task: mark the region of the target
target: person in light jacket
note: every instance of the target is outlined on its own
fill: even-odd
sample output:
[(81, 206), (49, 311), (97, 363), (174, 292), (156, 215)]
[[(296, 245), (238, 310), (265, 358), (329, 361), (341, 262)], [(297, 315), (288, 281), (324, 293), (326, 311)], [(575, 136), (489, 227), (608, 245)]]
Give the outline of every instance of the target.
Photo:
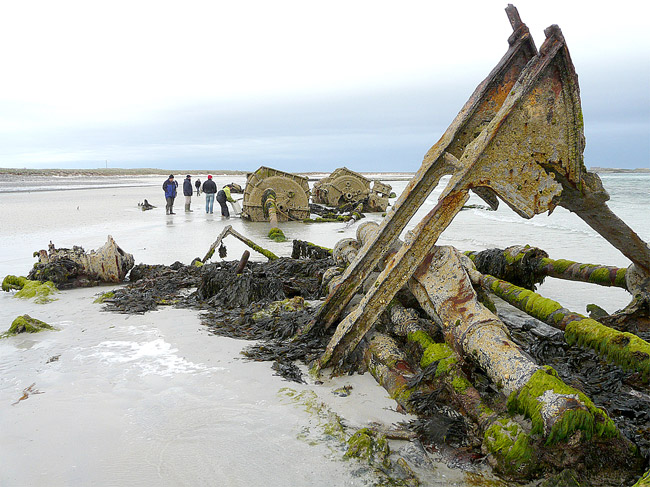
[(222, 216), (229, 217), (229, 211), (226, 203), (227, 201), (233, 203), (236, 201), (231, 197), (230, 188), (227, 184), (217, 193), (216, 198), (219, 203), (221, 207), (221, 212)]

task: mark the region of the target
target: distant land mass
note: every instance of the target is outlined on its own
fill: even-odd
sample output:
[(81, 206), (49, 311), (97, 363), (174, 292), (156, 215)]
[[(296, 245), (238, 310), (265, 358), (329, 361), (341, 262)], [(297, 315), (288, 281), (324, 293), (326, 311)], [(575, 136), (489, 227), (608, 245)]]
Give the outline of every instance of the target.
[(617, 168), (592, 167), (591, 167), (589, 171), (597, 173), (650, 173), (650, 168), (637, 168), (633, 169)]
[[(0, 168), (0, 176), (41, 176), (60, 177), (83, 176), (132, 176), (165, 175), (173, 174), (179, 178), (184, 178), (186, 174), (195, 175), (210, 174), (217, 175), (237, 175), (244, 176), (252, 171), (215, 169), (189, 169), (175, 170), (152, 168), (123, 168), (63, 169)], [(633, 169), (621, 168), (594, 167), (587, 168), (589, 171), (597, 173), (617, 173), (640, 174), (650, 174), (650, 168), (637, 168)], [(361, 174), (380, 175), (386, 177), (394, 176), (398, 179), (412, 176), (415, 172), (365, 171), (357, 171)], [(295, 172), (309, 177), (326, 175), (332, 171), (311, 171), (309, 172)]]

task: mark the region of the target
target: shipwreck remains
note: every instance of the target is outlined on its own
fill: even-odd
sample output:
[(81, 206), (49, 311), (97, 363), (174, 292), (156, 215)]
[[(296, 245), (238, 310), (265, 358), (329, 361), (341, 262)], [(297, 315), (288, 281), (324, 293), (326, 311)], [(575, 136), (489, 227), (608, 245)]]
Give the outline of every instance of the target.
[(363, 203), (363, 211), (370, 212), (385, 212), (388, 206), (388, 199), (392, 189), (390, 185), (374, 180), (372, 190), (370, 186), (371, 181), (362, 175), (343, 167), (337, 169), (328, 176), (320, 180), (314, 184), (312, 198), (313, 203), (326, 205), (330, 207), (339, 207), (352, 204), (355, 206), (359, 203)]
[(309, 219), (309, 193), (308, 178), (262, 166), (253, 173), (248, 174), (244, 192), (242, 217), (255, 222), (269, 221), (275, 228), (278, 222)]
[[(330, 367), (333, 373), (370, 372), (402, 409), (418, 416), (404, 427), (402, 438), (432, 450), (442, 445), (472, 461), (484, 459), (505, 479), (520, 481), (547, 477), (541, 485), (626, 485), (647, 483), (650, 454), (650, 333), (647, 328), (650, 281), (650, 249), (628, 226), (610, 212), (605, 203), (608, 197), (597, 175), (586, 172), (583, 160), (584, 139), (577, 78), (563, 37), (557, 25), (549, 27), (539, 52), (514, 6), (505, 9), (514, 31), (504, 57), (468, 101), (441, 139), (429, 150), (420, 169), (381, 223), (358, 225), (356, 237), (339, 241), (332, 251), (307, 242), (293, 241), (293, 259), (278, 257), (227, 226), (203, 257), (190, 265), (138, 266), (131, 273), (132, 284), (103, 299), (107, 308), (122, 312), (144, 312), (161, 305), (192, 306), (206, 311), (201, 318), (213, 334), (263, 341), (242, 352), (250, 359), (274, 361), (272, 369), (287, 380), (304, 381), (295, 359), (311, 364), (315, 375)], [(550, 259), (543, 250), (522, 246), (464, 254), (450, 246), (436, 246), (437, 239), (468, 199), (471, 190), (495, 209), (501, 200), (526, 219), (561, 205), (581, 217), (634, 262), (628, 269)], [(634, 299), (620, 315), (584, 317), (533, 291), (545, 276), (625, 288)], [(262, 167), (248, 178), (243, 209), (263, 221), (300, 218), (298, 206), (286, 206), (303, 200), (295, 188), (304, 188), (301, 178)], [(240, 261), (208, 263), (216, 250), (225, 258), (224, 238), (230, 234), (267, 257), (268, 262), (250, 262), (246, 251)], [(444, 175), (452, 176), (437, 204), (401, 241), (399, 235)], [(320, 307), (309, 301), (326, 295)], [(365, 437), (382, 436), (369, 429)]]
[(134, 257), (120, 248), (109, 234), (106, 244), (95, 251), (88, 253), (80, 246), (75, 246), (71, 249), (58, 249), (50, 242), (48, 250), (41, 250), (34, 255), (40, 258), (28, 275), (28, 279), (38, 281), (52, 281), (59, 290), (74, 287), (84, 287), (96, 285), (102, 282), (117, 283), (123, 281), (128, 273), (134, 265)]
[[(482, 368), (507, 398), (509, 412), (522, 414), (533, 426), (524, 436), (502, 422), (497, 433), (491, 426), (485, 433), (484, 446), (503, 473), (527, 470), (531, 457), (538, 460), (539, 450), (526, 448), (541, 438), (546, 446), (560, 443), (565, 452), (575, 440), (580, 446), (572, 461), (590, 462), (581, 452), (606, 450), (613, 464), (636, 463), (611, 419), (581, 392), (563, 383), (554, 369), (533, 362), (509, 339), (506, 327), (481, 302), (475, 288), (496, 292), (504, 287), (489, 276), (469, 278), (476, 270), (454, 249), (434, 246), (439, 236), (465, 204), (472, 190), (495, 209), (499, 198), (525, 219), (561, 206), (577, 214), (633, 262), (626, 274), (635, 275), (634, 299), (647, 299), (650, 270), (650, 247), (606, 206), (608, 196), (598, 176), (587, 171), (583, 162), (584, 139), (578, 80), (560, 27), (553, 25), (545, 30), (546, 39), (539, 51), (512, 4), (506, 10), (514, 31), (509, 40), (509, 50), (488, 77), (479, 86), (440, 140), (427, 152), (422, 165), (376, 231), (366, 233), (367, 241), (358, 237), (357, 252), (351, 251), (344, 259), (350, 263), (341, 277), (335, 279), (325, 303), (302, 333), (321, 334), (336, 323), (336, 329), (317, 365), (345, 371), (362, 341), (375, 336), (374, 326), (399, 292), (406, 285), (426, 313), (440, 328), (448, 345), (463, 362)], [(607, 331), (607, 327), (526, 293), (521, 308), (527, 312), (544, 309), (536, 316), (544, 321), (565, 324), (568, 342), (591, 346), (618, 364), (636, 371), (644, 382), (648, 380), (649, 344), (633, 334)], [(396, 239), (443, 175), (452, 175), (436, 205), (409, 234), (402, 244)], [(438, 364), (452, 352), (440, 354), (439, 347), (419, 334), (424, 355), (435, 354)], [(364, 295), (354, 307), (348, 306), (359, 290)], [(468, 388), (461, 379), (456, 389)], [(383, 338), (384, 348), (395, 349)], [(387, 362), (395, 366), (397, 354)], [(503, 297), (513, 292), (498, 292)]]

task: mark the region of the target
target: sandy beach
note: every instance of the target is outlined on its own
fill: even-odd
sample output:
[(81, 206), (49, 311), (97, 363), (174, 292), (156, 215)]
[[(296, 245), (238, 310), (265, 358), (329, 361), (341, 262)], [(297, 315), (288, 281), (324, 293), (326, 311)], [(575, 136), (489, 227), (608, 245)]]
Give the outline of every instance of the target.
[[(0, 340), (0, 458), (0, 485), (60, 486), (77, 485), (216, 485), (238, 486), (333, 485), (374, 485), (378, 478), (353, 462), (343, 460), (342, 446), (324, 433), (318, 414), (286, 396), (284, 388), (312, 392), (351, 426), (360, 427), (376, 422), (388, 426), (408, 419), (369, 374), (334, 378), (304, 385), (286, 382), (273, 374), (270, 363), (245, 362), (239, 353), (249, 342), (211, 336), (199, 322), (198, 311), (164, 308), (138, 316), (106, 313), (93, 299), (113, 286), (62, 291), (52, 303), (41, 305), (14, 298), (11, 293), (0, 293), (0, 322), (5, 330), (16, 316), (26, 313), (53, 325), (60, 330)], [(182, 197), (176, 200), (176, 215), (165, 216), (160, 176), (141, 176), (128, 183), (107, 188), (100, 185), (72, 191), (31, 189), (1, 195), (0, 275), (26, 275), (35, 260), (32, 254), (52, 241), (57, 247), (83, 246), (87, 251), (102, 246), (108, 234), (139, 263), (185, 263), (202, 256), (226, 224), (278, 254), (288, 256), (292, 245), (272, 242), (266, 236), (270, 225), (205, 214), (202, 197), (194, 200), (192, 213), (183, 212)], [(475, 209), (461, 212), (439, 241), (469, 250), (528, 243), (546, 249), (552, 257), (627, 266), (627, 260), (575, 216), (559, 208), (554, 214), (525, 221), (503, 206), (496, 213)], [(583, 313), (585, 304), (595, 302), (612, 312), (630, 301), (626, 291), (548, 279), (539, 292)], [(505, 486), (482, 465), (460, 470), (442, 454), (424, 479), (426, 485), (473, 485), (477, 477)], [(339, 239), (353, 237), (357, 227), (341, 223), (314, 225), (292, 222), (282, 225), (287, 238), (299, 238), (332, 248)], [(612, 206), (647, 242), (650, 236), (638, 210), (645, 202), (613, 199)], [(238, 259), (246, 247), (235, 239), (226, 240), (229, 260)], [(432, 208), (442, 187), (434, 191), (406, 230)], [(219, 186), (230, 182), (245, 183), (242, 175), (214, 176)], [(341, 398), (332, 392), (343, 385), (353, 385), (351, 396)], [(146, 199), (158, 208), (142, 212), (136, 204)], [(407, 181), (388, 181), (399, 194)], [(368, 219), (380, 220), (381, 215), (368, 214)], [(394, 449), (404, 448), (404, 442), (395, 442)], [(33, 383), (31, 393), (19, 400)], [(469, 203), (482, 204), (478, 197)]]

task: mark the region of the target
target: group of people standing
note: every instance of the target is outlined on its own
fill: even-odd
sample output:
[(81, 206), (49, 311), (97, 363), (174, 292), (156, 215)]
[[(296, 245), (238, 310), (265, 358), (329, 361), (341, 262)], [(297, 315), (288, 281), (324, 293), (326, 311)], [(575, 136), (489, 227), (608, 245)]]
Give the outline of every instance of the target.
[[(194, 185), (198, 197), (202, 191), (205, 194), (206, 212), (212, 214), (215, 197), (221, 208), (221, 214), (226, 217), (230, 216), (227, 202), (235, 203), (230, 192), (230, 187), (226, 185), (219, 191), (216, 184), (212, 179), (212, 175), (208, 175), (206, 181), (201, 185), (200, 179), (197, 179)], [(177, 195), (178, 182), (174, 180), (174, 175), (170, 175), (168, 179), (164, 181), (162, 187), (165, 193), (166, 203), (166, 215), (174, 215), (173, 208), (174, 201)], [(183, 193), (185, 197), (185, 212), (192, 212), (191, 205), (191, 200), (193, 193), (193, 189), (190, 175), (187, 175), (183, 183)]]

